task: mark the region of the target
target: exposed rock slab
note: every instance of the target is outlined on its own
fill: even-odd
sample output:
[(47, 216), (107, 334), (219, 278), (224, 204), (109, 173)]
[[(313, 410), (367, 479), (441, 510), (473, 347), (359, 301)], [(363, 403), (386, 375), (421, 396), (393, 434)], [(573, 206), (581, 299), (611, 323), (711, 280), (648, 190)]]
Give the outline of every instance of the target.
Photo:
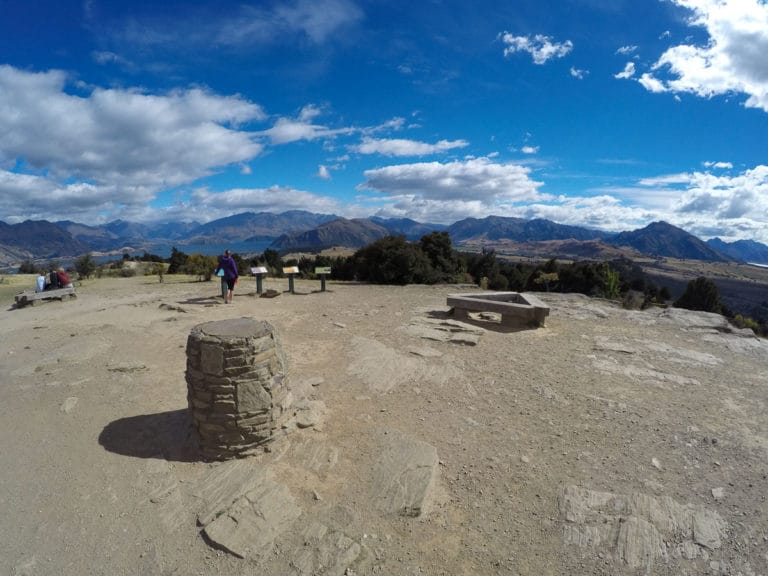
[(220, 511), (224, 510), (243, 494), (257, 487), (267, 476), (265, 469), (250, 459), (243, 459), (228, 462), (214, 466), (211, 470), (199, 483), (193, 495), (199, 499), (200, 507), (198, 514), (198, 523), (203, 526), (209, 524)]
[(727, 524), (718, 513), (699, 505), (681, 504), (669, 497), (654, 497), (642, 494), (623, 495), (590, 490), (585, 488), (569, 485), (562, 489), (559, 498), (560, 516), (565, 520), (564, 539), (567, 544), (591, 548), (633, 568), (642, 568), (649, 572), (657, 561), (666, 561), (670, 556), (692, 560), (698, 557), (708, 558), (711, 552), (720, 548), (727, 533)]
[(408, 436), (396, 430), (388, 429), (377, 432), (378, 455), (377, 463), (373, 471), (371, 498), (376, 508), (385, 513), (394, 513), (406, 516), (420, 516), (425, 512), (429, 505), (438, 474), (438, 458), (436, 449), (431, 445)]
[(263, 469), (245, 460), (239, 460), (216, 467), (201, 483), (196, 495), (203, 501), (203, 506), (198, 515), (198, 521), (204, 528), (203, 532), (208, 539), (217, 546), (237, 556), (244, 558), (262, 554), (268, 551), (277, 537), (286, 531), (301, 514), (301, 510), (286, 487), (271, 480)]
[(204, 528), (205, 535), (214, 543), (235, 555), (244, 558), (264, 553), (268, 551), (276, 538), (289, 529), (302, 512), (286, 487), (265, 478), (260, 485), (242, 495)]
[(292, 573), (298, 576), (313, 576), (317, 574), (323, 574), (329, 576), (341, 576), (355, 573), (351, 567), (357, 560), (363, 548), (358, 542), (350, 538), (343, 533), (332, 529), (318, 522), (313, 522), (303, 531), (301, 546), (293, 551), (291, 563)]
[(374, 392), (381, 394), (388, 392), (400, 385), (417, 381), (441, 384), (456, 376), (455, 366), (444, 362), (430, 362), (426, 358), (400, 352), (376, 340), (362, 337), (354, 337), (349, 353), (350, 359), (348, 367), (348, 373), (359, 378)]
[(428, 318), (416, 317), (407, 327), (407, 332), (414, 336), (430, 340), (475, 346), (478, 343), (485, 330), (481, 328), (472, 326), (461, 322), (449, 319)]

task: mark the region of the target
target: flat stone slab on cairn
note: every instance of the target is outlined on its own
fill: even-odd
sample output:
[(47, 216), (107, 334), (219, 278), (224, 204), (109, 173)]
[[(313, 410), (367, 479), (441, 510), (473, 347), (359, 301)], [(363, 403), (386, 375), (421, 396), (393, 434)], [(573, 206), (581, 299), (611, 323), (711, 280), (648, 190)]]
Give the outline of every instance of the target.
[(285, 374), (285, 359), (274, 329), (269, 323), (248, 318), (207, 322), (193, 328), (187, 340), (187, 372), (188, 402), (195, 426), (202, 456), (214, 460), (223, 460), (245, 456), (258, 452), (259, 446), (270, 440), (285, 418), (291, 403), (291, 397)]

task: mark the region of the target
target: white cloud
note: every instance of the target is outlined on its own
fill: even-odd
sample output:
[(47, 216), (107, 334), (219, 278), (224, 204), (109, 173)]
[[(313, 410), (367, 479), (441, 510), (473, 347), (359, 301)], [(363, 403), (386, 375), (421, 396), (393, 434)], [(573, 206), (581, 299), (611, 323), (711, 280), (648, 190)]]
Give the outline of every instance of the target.
[[(84, 96), (75, 96), (65, 91), (67, 77), (62, 71), (28, 72), (0, 65), (0, 165), (9, 169), (18, 164), (26, 175), (45, 174), (36, 181), (49, 197), (51, 206), (76, 207), (112, 204), (129, 206), (148, 202), (160, 190), (190, 183), (223, 167), (248, 161), (262, 153), (262, 145), (251, 133), (238, 129), (243, 123), (262, 120), (265, 116), (260, 107), (237, 96), (220, 96), (199, 89), (179, 90), (160, 95), (143, 93), (136, 90), (94, 89)], [(15, 209), (3, 212), (6, 217), (25, 212), (26, 198), (18, 196), (6, 173), (1, 194), (6, 201), (15, 202)]]
[(615, 74), (614, 77), (618, 79), (628, 79), (635, 75), (636, 70), (634, 62), (628, 62), (625, 66), (622, 72)]
[(299, 141), (309, 141), (321, 139), (331, 139), (339, 135), (355, 133), (360, 129), (348, 127), (333, 129), (323, 125), (313, 123), (312, 120), (322, 113), (320, 109), (312, 105), (308, 105), (301, 110), (297, 118), (279, 117), (271, 128), (256, 133), (269, 137), (272, 144), (279, 145)]
[(537, 154), (539, 151), (540, 147), (536, 146), (537, 147), (531, 146), (523, 146), (521, 150), (524, 154), (528, 154), (530, 155)]
[(765, 56), (768, 51), (768, 3), (760, 0), (671, 0), (676, 4), (691, 11), (689, 25), (705, 29), (710, 38), (705, 45), (682, 44), (666, 50), (652, 67), (652, 74), (644, 75), (639, 82), (647, 89), (654, 92), (690, 93), (702, 97), (709, 97), (731, 93), (739, 93), (747, 96), (745, 106), (759, 108), (768, 112), (768, 60)]
[(485, 157), (444, 163), (437, 162), (394, 165), (364, 172), (366, 181), (357, 188), (361, 190), (375, 190), (382, 195), (368, 200), (384, 205), (379, 211), (392, 216), (403, 215), (432, 222), (451, 222), (471, 216), (483, 216), (507, 213), (515, 203), (545, 200), (551, 198), (537, 190), (542, 184), (531, 179), (529, 169), (517, 164), (492, 162)]
[(557, 202), (547, 203), (535, 203), (516, 208), (514, 212), (516, 216), (529, 219), (536, 218), (543, 218), (564, 224), (616, 232), (635, 229), (646, 225), (656, 218), (656, 214), (646, 208), (626, 205), (620, 200), (610, 195), (600, 195), (588, 197), (572, 197), (562, 196), (557, 198)]
[(204, 188), (195, 189), (190, 194), (189, 205), (182, 208), (189, 214), (195, 213), (205, 214), (207, 221), (245, 211), (251, 211), (258, 212), (262, 211), (279, 213), (290, 210), (305, 210), (318, 213), (339, 213), (343, 211), (343, 207), (336, 199), (306, 191), (284, 186), (273, 185), (267, 188), (247, 189), (232, 189), (221, 192), (211, 190)]
[(387, 156), (422, 156), (445, 152), (453, 149), (466, 147), (469, 143), (464, 140), (456, 140), (452, 141), (444, 140), (439, 141), (433, 144), (411, 140), (403, 139), (385, 139), (363, 138), (361, 144), (350, 146), (350, 150), (362, 154), (379, 154)]
[(570, 67), (570, 74), (574, 77), (581, 80), (582, 79), (587, 75), (589, 74), (589, 70), (584, 70), (578, 69), (574, 67)]
[(651, 187), (656, 186), (679, 185), (686, 184), (691, 181), (691, 175), (687, 173), (680, 173), (676, 174), (672, 174), (654, 177), (642, 178), (638, 183), (642, 186), (647, 186)]
[(732, 169), (734, 165), (730, 162), (716, 162), (708, 161), (703, 163), (706, 168), (727, 169)]
[(381, 124), (376, 126), (363, 129), (362, 132), (367, 134), (371, 134), (381, 132), (398, 131), (404, 128), (406, 122), (405, 118), (399, 117), (395, 117)]
[(697, 172), (691, 175), (687, 190), (676, 205), (675, 209), (679, 213), (702, 213), (720, 220), (726, 219), (745, 218), (761, 222), (763, 226), (768, 225), (768, 166), (761, 165), (736, 176), (716, 176), (710, 173)]
[[(663, 219), (705, 239), (713, 235), (719, 235), (729, 239), (750, 238), (768, 244), (768, 166), (759, 165), (735, 175), (718, 175), (707, 172), (678, 173), (645, 178), (638, 181), (636, 187), (629, 187), (617, 193), (630, 201), (649, 209), (653, 217), (645, 221)], [(720, 170), (729, 170), (733, 167), (727, 162), (707, 162), (706, 166)]]
[(659, 93), (667, 91), (664, 85), (660, 80), (654, 78), (650, 73), (645, 73), (639, 78), (638, 82), (645, 88), (650, 92)]
[(638, 47), (634, 45), (627, 45), (621, 47), (617, 49), (616, 54), (618, 55), (627, 56), (636, 52)]
[(573, 43), (569, 40), (562, 42), (555, 42), (548, 36), (538, 34), (534, 36), (515, 36), (507, 32), (503, 32), (499, 37), (506, 46), (504, 50), (504, 57), (508, 56), (517, 52), (526, 52), (531, 55), (535, 64), (544, 64), (549, 60), (553, 58), (561, 58), (568, 54), (573, 48)]
[(141, 186), (119, 185), (99, 185), (83, 182), (65, 184), (43, 176), (24, 174), (0, 170), (0, 212), (3, 216), (3, 220), (9, 222), (18, 222), (28, 219), (46, 219), (50, 220), (69, 219), (80, 222), (97, 221), (99, 212), (117, 210), (127, 206), (143, 206), (153, 198), (155, 193), (154, 189)]
[(329, 180), (331, 179), (331, 175), (329, 170), (327, 166), (323, 165), (319, 165), (318, 167), (318, 171), (316, 175), (319, 178), (325, 180)]

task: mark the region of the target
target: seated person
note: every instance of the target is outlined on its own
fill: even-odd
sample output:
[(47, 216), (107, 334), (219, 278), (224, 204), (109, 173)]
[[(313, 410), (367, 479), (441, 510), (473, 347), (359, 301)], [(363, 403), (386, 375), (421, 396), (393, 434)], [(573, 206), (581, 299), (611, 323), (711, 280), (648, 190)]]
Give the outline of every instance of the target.
[(60, 267), (57, 274), (58, 278), (59, 287), (62, 288), (72, 287), (73, 286), (70, 280), (68, 275), (62, 266)]
[(46, 284), (46, 280), (45, 276), (41, 273), (39, 273), (36, 280), (36, 292), (41, 292), (45, 290)]
[(48, 276), (48, 280), (45, 287), (45, 290), (51, 290), (60, 288), (58, 276), (58, 272), (55, 270), (51, 270)]

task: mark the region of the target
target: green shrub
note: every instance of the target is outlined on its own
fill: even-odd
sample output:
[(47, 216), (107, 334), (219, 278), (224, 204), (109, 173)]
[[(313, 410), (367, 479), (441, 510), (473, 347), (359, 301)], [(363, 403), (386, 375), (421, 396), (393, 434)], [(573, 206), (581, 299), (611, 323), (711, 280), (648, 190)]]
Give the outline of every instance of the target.
[(723, 306), (720, 300), (719, 292), (717, 287), (713, 281), (705, 277), (699, 277), (689, 282), (684, 293), (674, 304), (675, 307), (684, 308), (692, 310), (719, 313), (723, 313)]

